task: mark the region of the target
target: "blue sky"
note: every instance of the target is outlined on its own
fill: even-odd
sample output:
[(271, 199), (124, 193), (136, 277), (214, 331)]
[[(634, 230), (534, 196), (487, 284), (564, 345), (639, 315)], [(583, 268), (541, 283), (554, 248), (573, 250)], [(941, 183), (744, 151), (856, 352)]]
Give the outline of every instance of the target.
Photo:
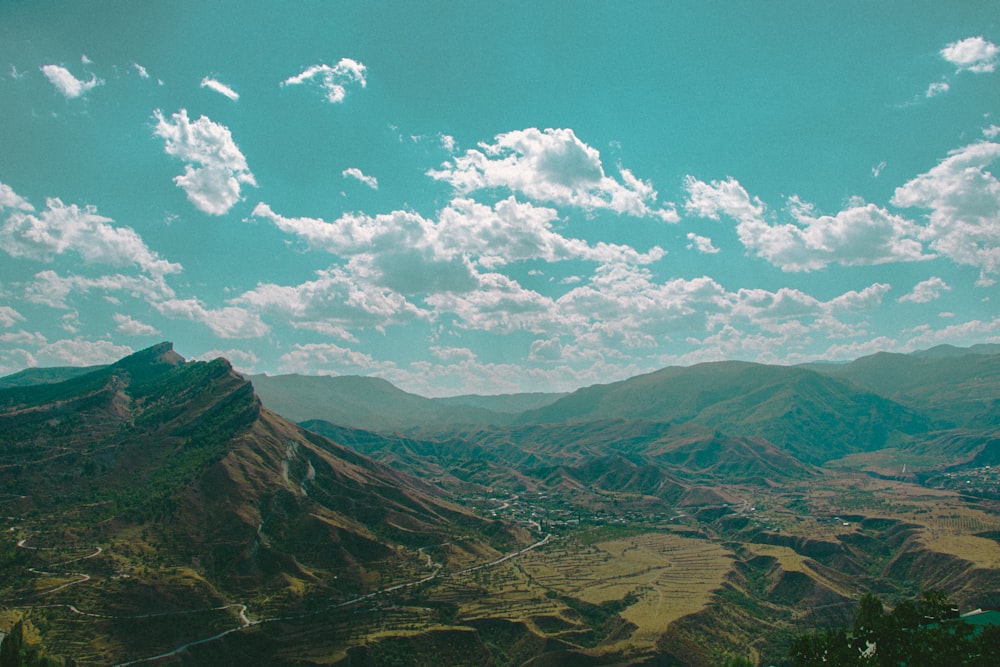
[(870, 353), (1000, 341), (1000, 180), (1000, 14), (992, 2), (934, 3), (668, 2), (604, 3), (88, 2), (0, 3), (0, 374), (31, 366), (97, 364), (167, 339), (187, 358), (227, 357), (243, 372), (376, 375), (422, 395), (571, 389), (672, 365), (730, 358), (775, 363), (850, 359)]

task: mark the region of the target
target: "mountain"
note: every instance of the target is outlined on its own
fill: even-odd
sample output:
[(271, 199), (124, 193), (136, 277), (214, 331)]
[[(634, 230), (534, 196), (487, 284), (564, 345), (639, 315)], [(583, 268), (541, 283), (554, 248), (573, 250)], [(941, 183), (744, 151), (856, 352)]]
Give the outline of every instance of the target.
[(430, 399), (442, 405), (476, 407), (500, 413), (518, 414), (525, 411), (544, 407), (563, 397), (567, 393), (546, 393), (535, 392), (531, 393), (489, 395), (480, 395), (472, 394)]
[(580, 422), (613, 419), (636, 419), (677, 424), (690, 422), (710, 427), (730, 435), (762, 437), (805, 462), (820, 463), (856, 451), (878, 449), (926, 430), (932, 425), (922, 414), (869, 391), (809, 369), (740, 362), (715, 362), (686, 367), (672, 367), (619, 382), (583, 388), (543, 408), (522, 413), (516, 423), (529, 424)]
[(90, 367), (63, 367), (29, 368), (14, 374), (0, 378), (0, 389), (15, 387), (24, 387), (39, 384), (57, 383), (87, 374), (102, 367), (96, 366)]
[[(250, 382), (233, 371), (228, 361), (186, 362), (166, 342), (67, 381), (0, 390), (0, 500), (16, 522), (10, 530), (21, 538), (11, 560), (0, 558), (0, 598), (27, 601), (46, 593), (44, 580), (17, 566), (32, 548), (56, 561), (50, 571), (98, 547), (82, 602), (73, 596), (74, 604), (102, 610), (109, 619), (172, 609), (227, 608), (253, 600), (259, 613), (306, 611), (324, 601), (330, 606), (391, 581), (426, 575), (428, 565), (418, 547), (448, 542), (454, 563), (496, 556), (488, 541), (503, 549), (516, 533), (470, 514), (436, 487), (303, 429), (263, 407)], [(125, 620), (101, 625), (100, 647), (81, 648), (91, 662), (110, 664), (130, 655), (153, 654), (160, 643), (136, 635)], [(72, 627), (57, 627), (56, 639), (72, 636)], [(177, 630), (176, 641), (197, 632), (197, 627)], [(60, 586), (47, 601), (57, 605), (62, 595)]]
[(351, 447), (400, 470), (420, 470), (423, 477), (446, 488), (482, 493), (484, 489), (502, 487), (539, 492), (564, 492), (572, 488), (576, 503), (591, 494), (638, 493), (674, 502), (693, 485), (733, 483), (772, 485), (807, 479), (815, 474), (812, 468), (763, 439), (727, 436), (709, 428), (692, 425), (673, 426), (660, 423), (621, 419), (579, 423), (530, 425), (514, 427), (484, 427), (424, 437), (381, 434), (347, 428), (319, 420), (306, 421), (300, 425)]
[[(1000, 523), (995, 508), (1000, 430), (978, 399), (990, 397), (992, 355), (939, 350), (929, 355), (878, 356), (820, 370), (731, 362), (669, 369), (560, 396), (456, 397), (444, 401), (420, 398), (372, 378), (323, 379), (311, 396), (301, 377), (284, 376), (309, 411), (326, 409), (379, 431), (313, 419), (297, 425), (277, 413), (227, 361), (187, 362), (166, 342), (99, 369), (27, 373), (0, 393), (0, 630), (19, 617), (50, 654), (72, 657), (80, 665), (162, 661), (175, 664), (496, 665), (717, 664), (752, 647), (762, 664), (781, 664), (789, 637), (849, 613), (858, 589), (898, 595), (945, 587), (962, 605), (986, 607), (1000, 602)], [(940, 399), (962, 414), (930, 411)]]
[(846, 380), (924, 413), (951, 426), (974, 426), (986, 423), (998, 425), (997, 416), (1000, 405), (1000, 354), (997, 346), (984, 345), (966, 349), (942, 346), (923, 352), (908, 355), (883, 352), (860, 358), (846, 365), (827, 368), (823, 372), (831, 377)]
[(512, 418), (510, 414), (475, 405), (475, 401), (442, 402), (406, 392), (379, 378), (352, 376), (306, 376), (293, 374), (276, 376), (260, 375), (249, 376), (258, 394), (269, 408), (295, 421), (320, 419), (355, 428), (378, 431), (390, 431), (444, 424), (487, 424), (508, 423)]

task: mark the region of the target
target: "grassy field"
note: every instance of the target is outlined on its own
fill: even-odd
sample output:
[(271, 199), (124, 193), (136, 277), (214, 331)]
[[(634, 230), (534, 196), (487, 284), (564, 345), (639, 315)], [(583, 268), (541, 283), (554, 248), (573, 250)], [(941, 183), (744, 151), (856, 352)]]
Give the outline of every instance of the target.
[(712, 591), (719, 587), (732, 565), (732, 555), (718, 543), (684, 536), (668, 531), (652, 532), (648, 531), (622, 538), (589, 545), (571, 538), (560, 540), (495, 568), (448, 579), (439, 584), (435, 597), (443, 595), (461, 605), (462, 621), (499, 617), (525, 622), (540, 634), (586, 643), (586, 625), (581, 618), (587, 614), (572, 602), (578, 601), (587, 607), (616, 613), (635, 627), (619, 636), (612, 635), (595, 642), (602, 651), (621, 651), (627, 648), (650, 649), (673, 620), (699, 610), (710, 602)]

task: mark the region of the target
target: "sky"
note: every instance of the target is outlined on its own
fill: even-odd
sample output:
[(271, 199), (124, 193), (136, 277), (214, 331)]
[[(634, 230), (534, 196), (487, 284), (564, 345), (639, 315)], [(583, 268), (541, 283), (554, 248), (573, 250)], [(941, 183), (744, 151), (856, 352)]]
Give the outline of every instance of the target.
[(368, 2), (6, 1), (0, 5), (0, 376), (29, 367), (103, 364), (166, 339), (189, 360), (226, 356), (242, 373), (372, 375), (424, 396), (570, 390), (671, 366), (727, 359), (787, 364), (1000, 340), (1000, 61), (1000, 10), (991, 2)]

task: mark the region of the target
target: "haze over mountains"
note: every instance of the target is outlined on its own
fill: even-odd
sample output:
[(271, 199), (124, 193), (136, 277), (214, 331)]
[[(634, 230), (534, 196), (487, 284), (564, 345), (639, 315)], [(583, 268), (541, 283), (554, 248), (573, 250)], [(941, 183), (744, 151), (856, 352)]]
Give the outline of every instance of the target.
[(472, 426), (506, 427), (575, 423), (602, 424), (611, 420), (700, 425), (730, 436), (759, 438), (806, 463), (818, 464), (852, 454), (910, 445), (944, 429), (994, 429), (1000, 392), (1000, 346), (984, 345), (966, 349), (945, 346), (909, 355), (880, 353), (845, 364), (814, 364), (792, 367), (739, 362), (716, 362), (687, 367), (672, 367), (619, 382), (582, 388), (568, 395), (540, 394), (522, 396), (428, 399), (403, 392), (381, 379), (354, 377), (252, 376), (255, 388), (266, 404), (298, 421), (321, 420), (342, 426), (380, 432), (402, 431), (422, 435), (468, 429)]

